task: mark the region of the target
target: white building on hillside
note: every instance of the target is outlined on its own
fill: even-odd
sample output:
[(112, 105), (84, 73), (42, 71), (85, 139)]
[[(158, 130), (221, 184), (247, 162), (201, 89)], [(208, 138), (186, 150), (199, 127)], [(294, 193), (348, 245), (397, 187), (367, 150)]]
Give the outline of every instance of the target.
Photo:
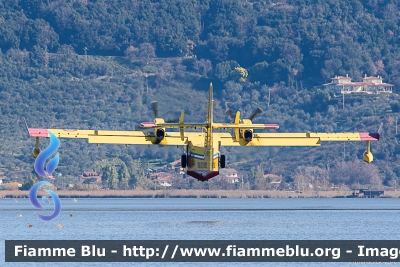
[(347, 76), (338, 76), (331, 78), (332, 82), (331, 83), (323, 84), (326, 90), (334, 92), (336, 94), (344, 94), (367, 95), (387, 95), (392, 93), (393, 84), (383, 83), (383, 78), (380, 76), (375, 77), (373, 76), (368, 77), (365, 75), (362, 82), (351, 82), (352, 78)]

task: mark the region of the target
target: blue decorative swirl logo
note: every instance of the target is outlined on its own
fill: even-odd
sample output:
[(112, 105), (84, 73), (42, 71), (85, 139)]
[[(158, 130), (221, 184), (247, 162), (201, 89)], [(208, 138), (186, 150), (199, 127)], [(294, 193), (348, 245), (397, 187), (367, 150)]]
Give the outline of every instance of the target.
[[(49, 160), (46, 166), (46, 171), (44, 170), (44, 166), (45, 162), (52, 154), (58, 150), (60, 143), (59, 139), (52, 133), (50, 131), (50, 142), (48, 147), (40, 153), (36, 159), (34, 167), (37, 174), (45, 178), (49, 178), (56, 168), (59, 162), (59, 153), (57, 153), (55, 157)], [(54, 202), (54, 212), (50, 215), (43, 215), (36, 213), (39, 218), (45, 221), (49, 221), (53, 219), (58, 216), (61, 210), (61, 205), (60, 200), (57, 194), (50, 190), (45, 190), (52, 198)], [(37, 199), (37, 193), (40, 187), (44, 185), (52, 185), (46, 181), (41, 181), (32, 187), (29, 193), (29, 198), (32, 205), (39, 209), (44, 209)], [(49, 199), (42, 195), (42, 199), (44, 203), (49, 204)]]
[(59, 162), (59, 153), (57, 153), (55, 157), (49, 160), (46, 166), (46, 172), (44, 169), (44, 164), (47, 159), (55, 152), (56, 152), (59, 147), (60, 143), (59, 139), (52, 133), (50, 131), (50, 142), (48, 147), (39, 154), (35, 162), (34, 168), (35, 168), (36, 173), (44, 178), (47, 178), (53, 173), (57, 166)]

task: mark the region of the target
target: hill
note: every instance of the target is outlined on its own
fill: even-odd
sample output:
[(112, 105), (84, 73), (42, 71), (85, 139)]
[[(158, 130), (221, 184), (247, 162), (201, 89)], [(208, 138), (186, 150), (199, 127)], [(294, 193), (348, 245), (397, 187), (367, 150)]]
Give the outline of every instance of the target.
[[(340, 100), (317, 88), (335, 75), (349, 75), (358, 80), (364, 75), (382, 75), (385, 81), (395, 84), (395, 92), (400, 87), (399, 61), (398, 1), (269, 1), (237, 1), (229, 0), (207, 1), (88, 1), (84, 0), (66, 1), (23, 0), (0, 3), (0, 165), (9, 177), (19, 173), (25, 178), (32, 171), (33, 161), (30, 155), (34, 144), (25, 131), (23, 118), (27, 119), (30, 127), (96, 129), (132, 129), (141, 121), (151, 120), (150, 102), (157, 99), (160, 103), (160, 113), (167, 118), (176, 117), (181, 109), (186, 111), (188, 121), (204, 121), (207, 84), (212, 80), (216, 91), (215, 120), (230, 121), (224, 113), (226, 106), (243, 111), (246, 117), (259, 105), (265, 112), (254, 121), (281, 124), (281, 131), (375, 131), (381, 122), (385, 122), (384, 135), (378, 144), (373, 144), (375, 176), (386, 184), (396, 183), (400, 170), (398, 166), (398, 140), (395, 127), (399, 109), (397, 94), (387, 98), (365, 99), (361, 98), (347, 99), (343, 110)], [(347, 144), (323, 144), (322, 148), (304, 149), (229, 149), (228, 164), (250, 172), (252, 167), (263, 165), (263, 171), (282, 174), (291, 182), (300, 174), (306, 175), (304, 167), (319, 167), (318, 171), (337, 168), (343, 169), (342, 160), (351, 162), (360, 159), (365, 148), (361, 143)], [(92, 146), (81, 140), (63, 140), (60, 150), (62, 157), (58, 171), (73, 179), (78, 173), (95, 168), (98, 161), (119, 157), (130, 163), (135, 159), (157, 158), (165, 161), (172, 161), (180, 156), (181, 150), (155, 147)]]

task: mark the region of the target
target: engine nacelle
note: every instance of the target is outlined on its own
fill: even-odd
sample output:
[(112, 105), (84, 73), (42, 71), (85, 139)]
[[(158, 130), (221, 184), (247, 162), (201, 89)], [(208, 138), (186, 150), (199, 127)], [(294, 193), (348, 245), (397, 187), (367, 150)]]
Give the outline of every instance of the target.
[(165, 129), (161, 128), (156, 128), (154, 133), (156, 138), (155, 144), (158, 144), (164, 139), (165, 135)]
[[(253, 135), (253, 129), (246, 129), (241, 131), (241, 135), (246, 142), (248, 142), (252, 141)], [(251, 128), (252, 121), (248, 119), (242, 119), (241, 122), (241, 124), (245, 124), (250, 126), (248, 127)]]
[(243, 139), (244, 137), (245, 141), (249, 142), (252, 141), (253, 135), (253, 131), (251, 130), (245, 130), (243, 134)]
[(365, 151), (363, 155), (363, 160), (368, 163), (371, 163), (373, 160), (373, 154), (370, 152)]

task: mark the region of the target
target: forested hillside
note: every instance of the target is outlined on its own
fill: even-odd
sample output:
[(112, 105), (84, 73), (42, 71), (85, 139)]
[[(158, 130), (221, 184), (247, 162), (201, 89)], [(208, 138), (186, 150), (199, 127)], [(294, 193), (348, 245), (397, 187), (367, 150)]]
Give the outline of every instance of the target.
[(79, 54), (83, 54), (86, 46), (88, 55), (99, 55), (122, 56), (129, 46), (139, 47), (143, 43), (153, 44), (157, 57), (177, 57), (192, 53), (200, 59), (210, 60), (215, 70), (214, 74), (219, 80), (226, 81), (227, 61), (232, 61), (249, 70), (252, 82), (256, 81), (270, 85), (284, 81), (290, 83), (303, 81), (303, 85), (318, 85), (335, 75), (343, 75), (347, 73), (357, 80), (365, 73), (369, 75), (381, 75), (389, 82), (399, 85), (399, 64), (400, 60), (399, 39), (399, 0), (369, 0), (365, 1), (353, 0), (317, 1), (295, 0), (272, 1), (202, 0), (139, 1), (131, 0), (101, 0), (97, 1), (81, 0), (56, 1), (44, 0), (11, 0), (2, 2), (0, 12), (0, 47), (4, 54), (11, 49), (27, 50), (38, 57), (45, 52), (56, 52), (64, 45), (70, 46)]
[[(103, 0), (94, 1), (84, 0), (58, 1), (44, 0), (12, 0), (0, 2), (0, 170), (10, 177), (20, 170), (27, 177), (33, 166), (31, 152), (35, 141), (28, 138), (23, 121), (26, 117), (29, 127), (132, 130), (139, 121), (151, 120), (150, 101), (159, 100), (160, 114), (166, 118), (175, 118), (181, 109), (186, 111), (188, 121), (204, 122), (205, 116), (207, 84), (212, 80), (215, 90), (215, 119), (221, 121), (232, 120), (224, 113), (227, 107), (241, 111), (246, 117), (259, 105), (264, 111), (254, 122), (279, 123), (282, 131), (376, 131), (381, 121), (385, 123), (383, 139), (373, 146), (375, 161), (370, 165), (359, 162), (366, 145), (360, 143), (323, 144), (321, 148), (224, 149), (229, 152), (228, 165), (249, 172), (249, 181), (255, 186), (258, 169), (250, 167), (262, 166), (264, 172), (282, 175), (289, 181), (301, 176), (328, 176), (334, 183), (395, 185), (400, 174), (398, 140), (396, 136), (396, 121), (400, 108), (397, 95), (383, 98), (365, 99), (361, 98), (347, 99), (343, 110), (341, 100), (319, 89), (335, 75), (348, 75), (358, 81), (365, 75), (381, 75), (385, 82), (394, 84), (394, 93), (398, 92), (400, 81), (399, 1), (369, 0), (306, 1), (302, 0), (271, 1), (203, 0), (196, 1), (176, 0), (165, 1)], [(141, 174), (134, 160), (157, 159), (170, 162), (180, 157), (181, 150), (176, 148), (124, 146), (90, 146), (83, 140), (62, 140), (60, 167), (56, 170), (72, 178), (83, 171), (94, 169), (104, 160), (118, 157), (126, 163), (135, 184)], [(349, 173), (358, 167), (367, 174), (360, 175), (361, 171)], [(328, 169), (338, 175), (327, 174)]]

